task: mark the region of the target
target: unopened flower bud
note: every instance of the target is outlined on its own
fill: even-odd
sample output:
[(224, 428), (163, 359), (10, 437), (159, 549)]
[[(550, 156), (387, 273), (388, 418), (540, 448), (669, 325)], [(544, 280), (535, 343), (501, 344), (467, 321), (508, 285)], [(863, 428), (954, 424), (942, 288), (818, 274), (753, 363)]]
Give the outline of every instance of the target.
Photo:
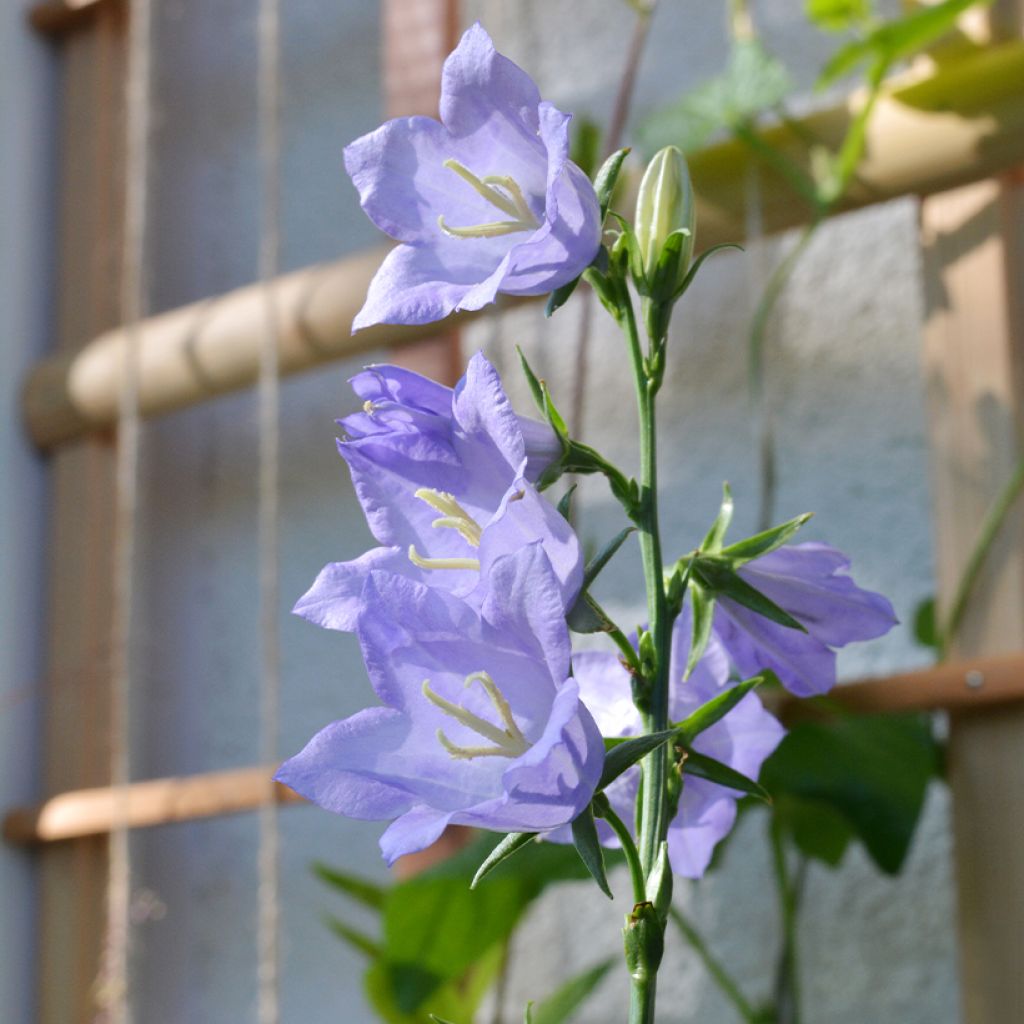
[[(659, 283), (669, 294), (659, 297), (667, 299), (682, 282), (689, 267), (694, 245), (695, 205), (688, 168), (682, 152), (676, 146), (667, 146), (658, 152), (649, 163), (642, 180), (637, 201), (634, 227), (640, 251), (644, 273), (649, 286), (653, 286), (657, 277), (664, 277), (667, 270), (671, 279)], [(666, 253), (666, 245), (671, 237), (677, 234), (681, 237), (670, 246), (670, 250), (679, 245), (678, 253)], [(663, 266), (659, 268), (668, 259), (672, 267)]]

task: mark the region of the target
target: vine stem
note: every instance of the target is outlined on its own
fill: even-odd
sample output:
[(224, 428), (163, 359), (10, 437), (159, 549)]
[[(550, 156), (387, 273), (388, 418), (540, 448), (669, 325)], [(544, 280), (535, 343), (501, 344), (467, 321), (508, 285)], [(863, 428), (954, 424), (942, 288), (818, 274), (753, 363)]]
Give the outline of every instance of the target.
[[(652, 377), (645, 362), (632, 301), (624, 280), (619, 291), (620, 322), (626, 337), (634, 376), (639, 424), (641, 472), (639, 500), (635, 515), (646, 585), (649, 631), (653, 644), (654, 664), (646, 667), (647, 702), (641, 713), (646, 733), (660, 731), (668, 727), (668, 669), (670, 624), (664, 582), (658, 513), (657, 460), (655, 404), (658, 383)], [(659, 848), (666, 832), (666, 794), (667, 752), (663, 744), (643, 758), (640, 803), (638, 854), (644, 877), (649, 877), (655, 865)], [(657, 971), (656, 966), (632, 975), (629, 1024), (653, 1024), (656, 993)]]

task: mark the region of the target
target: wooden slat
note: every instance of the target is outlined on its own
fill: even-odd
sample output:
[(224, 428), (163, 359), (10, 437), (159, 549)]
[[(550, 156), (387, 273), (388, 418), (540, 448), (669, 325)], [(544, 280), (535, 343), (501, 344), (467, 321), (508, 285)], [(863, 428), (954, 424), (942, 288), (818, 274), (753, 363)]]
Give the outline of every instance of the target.
[[(830, 701), (856, 713), (881, 714), (945, 710), (959, 714), (1024, 703), (1024, 652), (1000, 656), (970, 659), (883, 678), (869, 679), (839, 687), (830, 694)], [(268, 777), (274, 767), (257, 766), (238, 770), (134, 783), (130, 788), (125, 809), (130, 827), (143, 827), (253, 810), (265, 803)], [(116, 795), (108, 786), (59, 794), (37, 807), (18, 809), (7, 814), (2, 827), (5, 840), (16, 844), (46, 843), (105, 833), (111, 829), (121, 805), (115, 805)], [(783, 698), (776, 709), (783, 719), (802, 715), (803, 701)], [(274, 800), (283, 803), (301, 802), (301, 798), (285, 787), (276, 786)]]
[[(866, 184), (855, 189), (848, 205), (859, 206), (911, 192), (921, 194), (983, 177), (1024, 159), (1024, 42), (988, 49), (921, 82), (896, 89), (880, 104), (872, 120), (867, 157), (859, 175)], [(158, 414), (253, 384), (256, 374), (262, 296), (257, 288), (247, 288), (147, 320), (143, 330), (141, 401), (144, 414)], [(282, 313), (281, 369), (286, 374), (378, 347), (403, 344), (437, 332), (437, 327), (416, 328), (379, 326), (352, 336), (348, 330), (382, 254), (379, 249), (330, 264), (310, 268), (281, 278), (278, 288)], [(125, 339), (121, 330), (99, 336), (75, 362), (59, 359), (42, 362), (27, 383), (24, 409), (29, 432), (40, 446), (49, 447), (114, 423)], [(743, 208), (752, 154), (740, 143), (725, 143), (693, 155), (691, 162), (698, 198), (699, 246), (742, 240), (745, 231)], [(768, 167), (764, 169), (764, 225), (769, 232), (800, 224), (809, 213)], [(804, 127), (833, 143), (842, 137), (856, 99), (809, 117)], [(800, 164), (810, 161), (806, 140), (786, 126), (768, 130), (765, 136)], [(417, 81), (397, 57), (386, 62), (394, 105)], [(434, 52), (431, 90), (413, 96), (417, 110), (435, 112), (441, 52)], [(456, 347), (442, 340), (437, 363), (445, 378), (457, 373)], [(397, 26), (406, 8), (400, 0), (384, 7)], [(403, 41), (400, 54), (413, 44)]]
[[(1021, 433), (1021, 368), (1024, 346), (1020, 309), (1024, 293), (1024, 262), (1020, 261), (1024, 230), (1024, 194), (1010, 179), (986, 181), (927, 199), (920, 210), (926, 299), (925, 368), (930, 415), (940, 604), (948, 608), (986, 508), (1024, 455)], [(1006, 706), (982, 714), (954, 716), (951, 725), (949, 770), (953, 801), (964, 1018), (967, 1024), (1003, 1024), (1024, 1019), (1024, 804), (1024, 706)], [(1018, 510), (1004, 529), (979, 581), (952, 651), (958, 656), (993, 655), (1018, 649), (1024, 640), (1024, 519)]]

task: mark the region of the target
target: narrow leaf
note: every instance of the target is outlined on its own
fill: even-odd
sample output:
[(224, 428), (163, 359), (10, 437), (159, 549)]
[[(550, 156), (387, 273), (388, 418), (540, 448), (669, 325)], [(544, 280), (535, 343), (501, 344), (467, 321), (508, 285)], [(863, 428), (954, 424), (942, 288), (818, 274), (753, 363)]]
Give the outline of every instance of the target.
[(773, 673), (765, 672), (730, 687), (698, 708), (683, 720), (677, 727), (682, 745), (689, 746), (697, 736), (718, 722), (730, 711), (753, 689), (765, 680), (766, 676)]
[(690, 581), (690, 589), (692, 608), (692, 625), (690, 649), (684, 673), (684, 680), (688, 679), (703, 655), (709, 641), (713, 623), (715, 602), (714, 596), (694, 581)]
[(572, 834), (575, 847), (582, 861), (600, 888), (609, 898), (613, 898), (606, 876), (603, 853), (599, 841), (592, 804), (588, 806), (572, 823)]
[(436, 1024), (451, 1024), (451, 1022), (432, 1013), (429, 1014), (430, 1020)]
[(582, 592), (567, 614), (566, 619), (569, 628), (576, 633), (587, 634), (602, 632), (607, 632), (610, 624), (608, 619), (599, 606), (586, 592)]
[(728, 788), (733, 789), (758, 798), (767, 803), (771, 803), (771, 795), (760, 784), (719, 761), (706, 755), (691, 750), (687, 752), (684, 768), (684, 772)]
[(494, 848), (477, 870), (470, 884), (470, 889), (475, 889), (482, 879), (503, 861), (517, 852), (534, 840), (538, 833), (519, 833), (513, 832), (506, 835)]
[(718, 513), (715, 520), (704, 539), (700, 549), (705, 552), (717, 552), (721, 547), (728, 529), (733, 517), (734, 505), (732, 494), (728, 483), (723, 483), (723, 499)]
[(564, 1024), (602, 981), (614, 964), (616, 960), (608, 959), (573, 977), (545, 1000), (533, 1008), (532, 1016), (527, 1017), (527, 1024)]
[(516, 349), (524, 375), (525, 376), (533, 398), (538, 408), (542, 413), (545, 412), (545, 407), (543, 391), (540, 381), (535, 374), (530, 366), (522, 349), (517, 344)]
[(598, 171), (594, 181), (594, 185), (600, 207), (602, 222), (608, 209), (623, 162), (630, 152), (630, 148), (624, 148), (617, 151), (607, 158)]
[(355, 949), (372, 959), (379, 959), (383, 954), (383, 950), (379, 943), (372, 939), (364, 933), (348, 925), (337, 917), (328, 916), (325, 921), (331, 931)]
[(774, 527), (735, 543), (720, 551), (722, 557), (727, 558), (735, 565), (744, 563), (775, 550), (785, 544), (814, 514), (806, 513)]
[(587, 589), (622, 545), (631, 533), (635, 532), (635, 527), (631, 526), (625, 528), (609, 541), (585, 567), (583, 581), (583, 590)]
[(563, 285), (555, 289), (549, 296), (545, 309), (545, 317), (549, 318), (559, 309), (565, 304), (574, 292), (581, 279), (581, 275)]
[(663, 743), (673, 740), (678, 735), (675, 728), (627, 739), (618, 743), (607, 751), (598, 790), (604, 789), (629, 768)]
[(694, 261), (682, 282), (672, 296), (673, 301), (678, 300), (689, 288), (706, 259), (719, 251), (727, 249), (735, 249), (739, 251), (744, 251), (742, 246), (736, 243), (722, 243), (711, 247), (700, 254)]
[(361, 878), (341, 872), (321, 862), (315, 862), (313, 866), (313, 872), (318, 878), (369, 908), (379, 910), (383, 909), (386, 897), (385, 889), (376, 884)]
[(568, 427), (555, 405), (545, 382), (540, 380), (543, 402), (543, 410), (548, 422), (561, 440), (566, 446), (569, 436)]
[(807, 630), (801, 623), (759, 591), (755, 589), (726, 564), (717, 560), (697, 558), (694, 565), (694, 574), (704, 586), (720, 597), (726, 597), (779, 624), (803, 632)]
[(557, 510), (566, 520), (570, 520), (571, 512), (571, 505), (574, 493), (578, 485), (573, 483), (559, 501), (557, 505)]

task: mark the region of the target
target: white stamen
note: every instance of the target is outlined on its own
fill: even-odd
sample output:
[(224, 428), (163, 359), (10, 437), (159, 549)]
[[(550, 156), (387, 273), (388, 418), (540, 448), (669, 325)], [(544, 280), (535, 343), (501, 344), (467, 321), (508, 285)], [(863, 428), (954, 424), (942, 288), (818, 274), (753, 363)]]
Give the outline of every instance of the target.
[(522, 755), (530, 746), (515, 720), (510, 706), (500, 689), (486, 671), (473, 672), (464, 679), (467, 688), (477, 681), (481, 683), (498, 713), (504, 728), (499, 727), (463, 707), (444, 698), (431, 688), (429, 680), (425, 680), (422, 685), (422, 692), (427, 699), (445, 713), (463, 725), (494, 743), (493, 747), (468, 747), (453, 743), (441, 729), (437, 730), (437, 738), (446, 751), (455, 759), (469, 759), (488, 756), (500, 756), (514, 759)]
[(467, 226), (452, 226), (447, 224), (443, 215), (438, 216), (438, 225), (443, 232), (452, 237), (464, 238), (479, 237), (496, 237), (513, 233), (535, 230), (540, 226), (519, 185), (512, 176), (490, 175), (481, 179), (456, 160), (449, 158), (444, 161), (444, 166), (451, 170), (464, 180), (487, 202), (512, 219), (488, 222)]
[(420, 569), (461, 570), (480, 571), (480, 560), (473, 558), (426, 558), (418, 554), (414, 545), (410, 545), (408, 553), (409, 560)]

